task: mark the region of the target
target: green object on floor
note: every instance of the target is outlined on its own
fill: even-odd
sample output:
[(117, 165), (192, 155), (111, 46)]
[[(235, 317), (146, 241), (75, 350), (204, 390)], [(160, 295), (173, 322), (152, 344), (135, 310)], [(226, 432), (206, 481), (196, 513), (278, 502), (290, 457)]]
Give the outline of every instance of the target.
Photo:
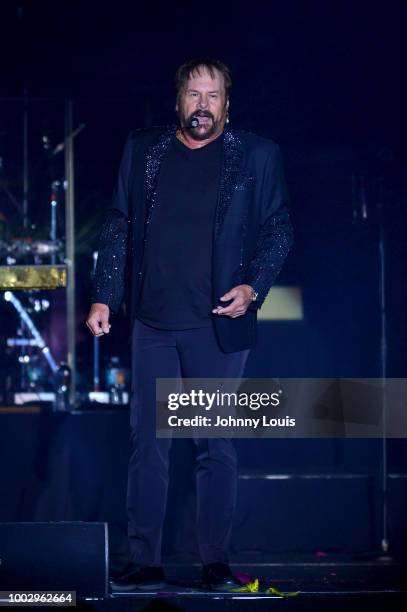
[(281, 592), (277, 589), (273, 587), (268, 587), (265, 592), (268, 593), (270, 593), (278, 596), (287, 597), (291, 597), (298, 596), (300, 592), (299, 591), (293, 592)]
[(234, 592), (248, 592), (257, 593), (259, 590), (259, 581), (256, 577), (255, 581), (244, 585), (240, 587), (236, 587), (231, 589), (229, 589), (229, 591)]
[[(254, 581), (244, 585), (240, 587), (236, 587), (228, 590), (229, 592), (252, 593), (259, 593), (259, 580), (257, 577)], [(263, 592), (274, 595), (282, 597), (293, 597), (299, 595), (300, 591), (284, 592), (280, 591), (274, 587), (270, 586)]]

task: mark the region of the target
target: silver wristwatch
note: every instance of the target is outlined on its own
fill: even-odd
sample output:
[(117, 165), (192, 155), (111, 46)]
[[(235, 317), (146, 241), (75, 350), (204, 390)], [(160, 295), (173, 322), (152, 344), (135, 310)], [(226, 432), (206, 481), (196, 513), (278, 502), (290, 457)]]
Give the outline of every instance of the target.
[(257, 292), (252, 288), (254, 287), (251, 287), (252, 295), (252, 301), (255, 302), (257, 300), (258, 296), (258, 292)]

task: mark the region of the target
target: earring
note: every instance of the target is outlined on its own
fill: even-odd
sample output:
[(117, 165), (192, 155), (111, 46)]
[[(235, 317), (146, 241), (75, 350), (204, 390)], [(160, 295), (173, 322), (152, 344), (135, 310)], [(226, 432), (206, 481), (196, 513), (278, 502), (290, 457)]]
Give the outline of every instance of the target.
[(227, 125), (229, 122), (229, 114), (227, 114), (226, 121)]

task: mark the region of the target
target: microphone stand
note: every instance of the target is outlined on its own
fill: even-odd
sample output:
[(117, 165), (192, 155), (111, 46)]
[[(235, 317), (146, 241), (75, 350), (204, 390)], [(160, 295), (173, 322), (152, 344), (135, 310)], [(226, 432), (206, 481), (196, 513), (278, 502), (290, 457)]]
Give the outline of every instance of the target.
[(385, 238), (383, 220), (383, 209), (384, 205), (383, 196), (384, 191), (383, 186), (383, 178), (380, 177), (379, 182), (377, 207), (379, 235), (378, 245), (380, 269), (379, 276), (381, 331), (380, 353), (381, 385), (382, 413), (382, 471), (381, 475), (382, 493), (382, 530), (381, 547), (382, 553), (375, 560), (385, 563), (393, 562), (394, 558), (389, 554), (388, 527), (388, 475), (387, 452), (387, 359), (388, 352), (387, 333), (386, 287), (386, 259)]
[[(58, 196), (58, 191), (60, 187), (61, 182), (57, 180), (53, 181), (51, 186), (50, 205), (51, 209), (50, 232), (50, 239), (53, 246), (57, 248), (57, 208), (59, 203)], [(56, 264), (56, 256), (55, 251), (51, 256), (51, 263), (52, 265)]]
[[(379, 296), (381, 327), (380, 332), (380, 367), (381, 389), (382, 424), (381, 459), (380, 479), (381, 483), (381, 504), (382, 512), (381, 552), (375, 551), (360, 554), (355, 557), (385, 564), (395, 563), (395, 559), (389, 552), (388, 527), (388, 468), (387, 457), (388, 453), (387, 444), (387, 361), (388, 353), (387, 330), (386, 287), (386, 259), (385, 236), (383, 219), (384, 199), (383, 177), (378, 178), (377, 203), (378, 245), (379, 265)], [(359, 217), (362, 221), (368, 218), (364, 177), (360, 177), (359, 190), (359, 198), (357, 180), (353, 176), (353, 218), (356, 222)]]

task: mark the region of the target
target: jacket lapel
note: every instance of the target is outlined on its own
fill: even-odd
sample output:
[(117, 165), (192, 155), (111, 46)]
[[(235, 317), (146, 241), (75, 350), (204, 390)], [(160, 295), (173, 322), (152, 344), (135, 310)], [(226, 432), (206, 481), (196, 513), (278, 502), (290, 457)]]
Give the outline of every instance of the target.
[(233, 194), (237, 186), (240, 179), (242, 169), (243, 153), (242, 144), (236, 132), (226, 128), (224, 131), (223, 154), (218, 201), (215, 220), (215, 239), (218, 237), (222, 228), (225, 216), (231, 203)]
[(159, 170), (172, 138), (176, 131), (176, 126), (172, 125), (167, 128), (159, 137), (156, 143), (148, 147), (146, 158), (146, 177), (145, 181), (146, 189), (146, 202), (147, 206), (146, 217), (146, 224), (149, 224), (153, 210), (157, 200), (157, 190)]

